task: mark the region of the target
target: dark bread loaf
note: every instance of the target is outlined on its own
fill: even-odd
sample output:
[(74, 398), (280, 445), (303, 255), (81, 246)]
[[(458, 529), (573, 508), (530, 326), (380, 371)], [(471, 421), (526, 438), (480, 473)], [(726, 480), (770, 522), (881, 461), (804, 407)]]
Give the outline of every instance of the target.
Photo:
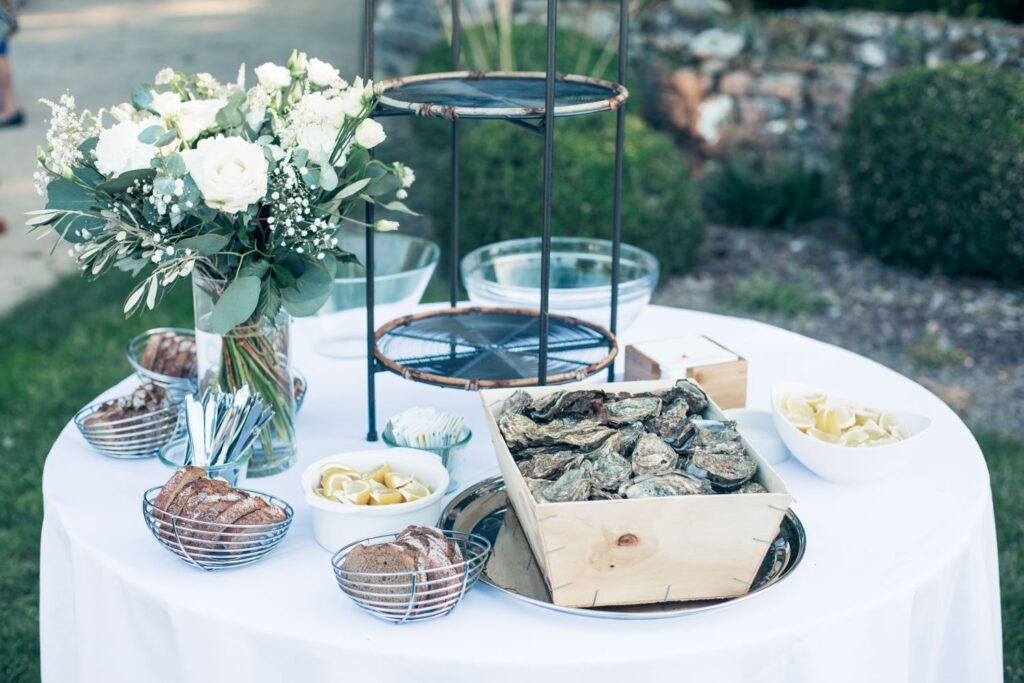
[(188, 336), (176, 334), (172, 332), (155, 333), (150, 336), (139, 358), (139, 365), (156, 373), (177, 378), (187, 378), (195, 374), (196, 366), (196, 347), (195, 340)]
[(167, 510), (170, 504), (186, 485), (206, 476), (205, 470), (201, 468), (189, 466), (176, 471), (163, 487), (155, 499), (153, 505), (162, 510)]
[(358, 545), (349, 552), (342, 564), (342, 570), (375, 574), (398, 573), (394, 576), (359, 576), (352, 579), (364, 583), (379, 584), (380, 588), (358, 587), (354, 589), (384, 595), (360, 596), (365, 599), (383, 602), (405, 603), (411, 598), (415, 578), (417, 596), (413, 606), (419, 611), (446, 607), (455, 601), (460, 592), (464, 568), (456, 566), (463, 561), (458, 546), (436, 529), (412, 525), (408, 527), (396, 536), (394, 542), (370, 545), (364, 544)]

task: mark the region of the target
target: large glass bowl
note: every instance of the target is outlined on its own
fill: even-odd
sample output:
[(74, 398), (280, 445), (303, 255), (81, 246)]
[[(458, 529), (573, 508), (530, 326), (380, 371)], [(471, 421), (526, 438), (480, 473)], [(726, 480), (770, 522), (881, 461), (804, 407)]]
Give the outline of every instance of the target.
[[(608, 328), (610, 320), (612, 241), (571, 237), (553, 237), (551, 242), (549, 311), (586, 320)], [(483, 306), (540, 308), (541, 238), (526, 238), (499, 242), (476, 249), (465, 256), (460, 263), (462, 282), (473, 304)], [(626, 244), (621, 244), (618, 320), (618, 332), (625, 331), (649, 302), (658, 282), (660, 268), (658, 260), (650, 253)]]
[[(378, 233), (375, 237), (375, 322), (377, 326), (395, 318), (410, 313), (422, 297), (437, 265), (441, 249), (436, 244), (423, 238), (397, 233)], [(344, 230), (339, 237), (341, 248), (356, 255), (360, 263), (340, 264), (330, 298), (318, 313), (321, 333), (318, 352), (333, 357), (350, 358), (366, 356), (366, 314), (365, 249), (365, 231), (361, 230)]]

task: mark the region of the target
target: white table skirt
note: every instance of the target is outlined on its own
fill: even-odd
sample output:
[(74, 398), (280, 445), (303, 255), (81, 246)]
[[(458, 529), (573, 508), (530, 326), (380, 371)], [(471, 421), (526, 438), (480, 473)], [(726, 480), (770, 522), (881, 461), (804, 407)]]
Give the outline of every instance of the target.
[[(785, 377), (924, 414), (934, 419), (911, 468), (873, 486), (840, 486), (820, 480), (792, 458), (776, 468), (798, 500), (795, 507), (807, 530), (808, 550), (797, 572), (768, 593), (712, 613), (665, 621), (629, 622), (577, 618), (523, 605), (481, 584), (448, 618), (398, 627), (364, 615), (337, 589), (326, 552), (316, 545), (297, 479), (306, 464), (335, 452), (384, 446), (365, 444), (365, 362), (321, 358), (311, 350), (315, 321), (297, 323), (295, 363), (311, 381), (306, 403), (298, 419), (299, 463), (287, 473), (249, 484), (292, 501), (296, 521), (281, 547), (264, 561), (242, 569), (206, 575), (180, 561), (156, 543), (142, 520), (141, 494), (170, 475), (157, 460), (122, 462), (99, 455), (68, 425), (48, 456), (43, 481), (45, 508), (41, 553), (41, 638), (43, 679), (51, 683), (139, 681), (402, 681), (647, 680), (803, 682), (905, 681), (992, 682), (1003, 680), (996, 543), (988, 473), (976, 441), (955, 414), (924, 388), (873, 362), (843, 350), (755, 322), (652, 306), (645, 311), (622, 341), (702, 332), (750, 360), (749, 406), (767, 410), (770, 384)], [(390, 374), (378, 375), (378, 414), (381, 420), (410, 405), (434, 404), (465, 415), (474, 434), (457, 476), (463, 486), (498, 472), (476, 394), (411, 383)]]

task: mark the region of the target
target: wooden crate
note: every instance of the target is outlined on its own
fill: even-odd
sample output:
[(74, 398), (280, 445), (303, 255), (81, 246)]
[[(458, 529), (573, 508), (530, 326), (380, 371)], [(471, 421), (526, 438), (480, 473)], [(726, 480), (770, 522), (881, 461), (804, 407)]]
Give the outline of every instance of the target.
[[(510, 499), (548, 584), (555, 605), (581, 607), (734, 597), (747, 592), (793, 498), (784, 483), (744, 438), (744, 445), (758, 462), (759, 470), (755, 478), (769, 493), (736, 495), (706, 495), (559, 503), (539, 503), (533, 498), (497, 426), (497, 414), (503, 401), (516, 390), (497, 389), (480, 392), (494, 446)], [(585, 388), (634, 393), (669, 388), (671, 381), (647, 381), (597, 385), (587, 384)], [(564, 387), (537, 387), (524, 390), (536, 398)], [(721, 410), (712, 403), (707, 414), (713, 418), (722, 418)]]
[[(625, 348), (625, 377), (626, 381), (689, 378), (699, 383), (721, 409), (745, 408), (748, 364), (745, 359), (704, 335), (695, 335), (688, 337), (638, 342)], [(716, 354), (708, 352), (709, 346), (735, 358), (724, 362), (706, 362)]]

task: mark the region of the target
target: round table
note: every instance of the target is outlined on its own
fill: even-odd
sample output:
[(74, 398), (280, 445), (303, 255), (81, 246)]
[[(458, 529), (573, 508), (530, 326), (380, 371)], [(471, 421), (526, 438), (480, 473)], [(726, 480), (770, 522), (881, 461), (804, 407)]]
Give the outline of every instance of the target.
[[(295, 362), (311, 383), (298, 423), (299, 461), (289, 472), (248, 484), (291, 501), (297, 514), (287, 539), (268, 559), (242, 569), (206, 574), (182, 562), (155, 542), (141, 517), (141, 493), (167, 479), (170, 472), (156, 460), (116, 461), (94, 452), (69, 423), (48, 455), (43, 480), (45, 510), (41, 554), (41, 637), (43, 678), (47, 681), (310, 681), (331, 680), (418, 681), (645, 680), (809, 682), (878, 681), (1002, 681), (1001, 624), (994, 520), (987, 468), (974, 437), (949, 408), (918, 384), (853, 353), (756, 322), (651, 305), (620, 341), (707, 334), (749, 360), (748, 406), (767, 410), (770, 384), (785, 377), (931, 416), (913, 467), (873, 485), (841, 486), (819, 479), (792, 458), (776, 468), (798, 500), (795, 507), (806, 528), (809, 547), (796, 573), (768, 592), (714, 612), (671, 620), (628, 622), (581, 618), (523, 605), (481, 583), (448, 618), (398, 627), (363, 614), (336, 586), (327, 553), (315, 543), (298, 480), (306, 464), (336, 452), (385, 446), (365, 443), (365, 361), (332, 360), (315, 354), (316, 320), (296, 322)], [(389, 373), (377, 376), (378, 413), (383, 419), (411, 405), (433, 404), (464, 415), (475, 434), (456, 473), (462, 487), (498, 472), (477, 394), (411, 383)], [(130, 378), (107, 394), (121, 394), (136, 381)]]

